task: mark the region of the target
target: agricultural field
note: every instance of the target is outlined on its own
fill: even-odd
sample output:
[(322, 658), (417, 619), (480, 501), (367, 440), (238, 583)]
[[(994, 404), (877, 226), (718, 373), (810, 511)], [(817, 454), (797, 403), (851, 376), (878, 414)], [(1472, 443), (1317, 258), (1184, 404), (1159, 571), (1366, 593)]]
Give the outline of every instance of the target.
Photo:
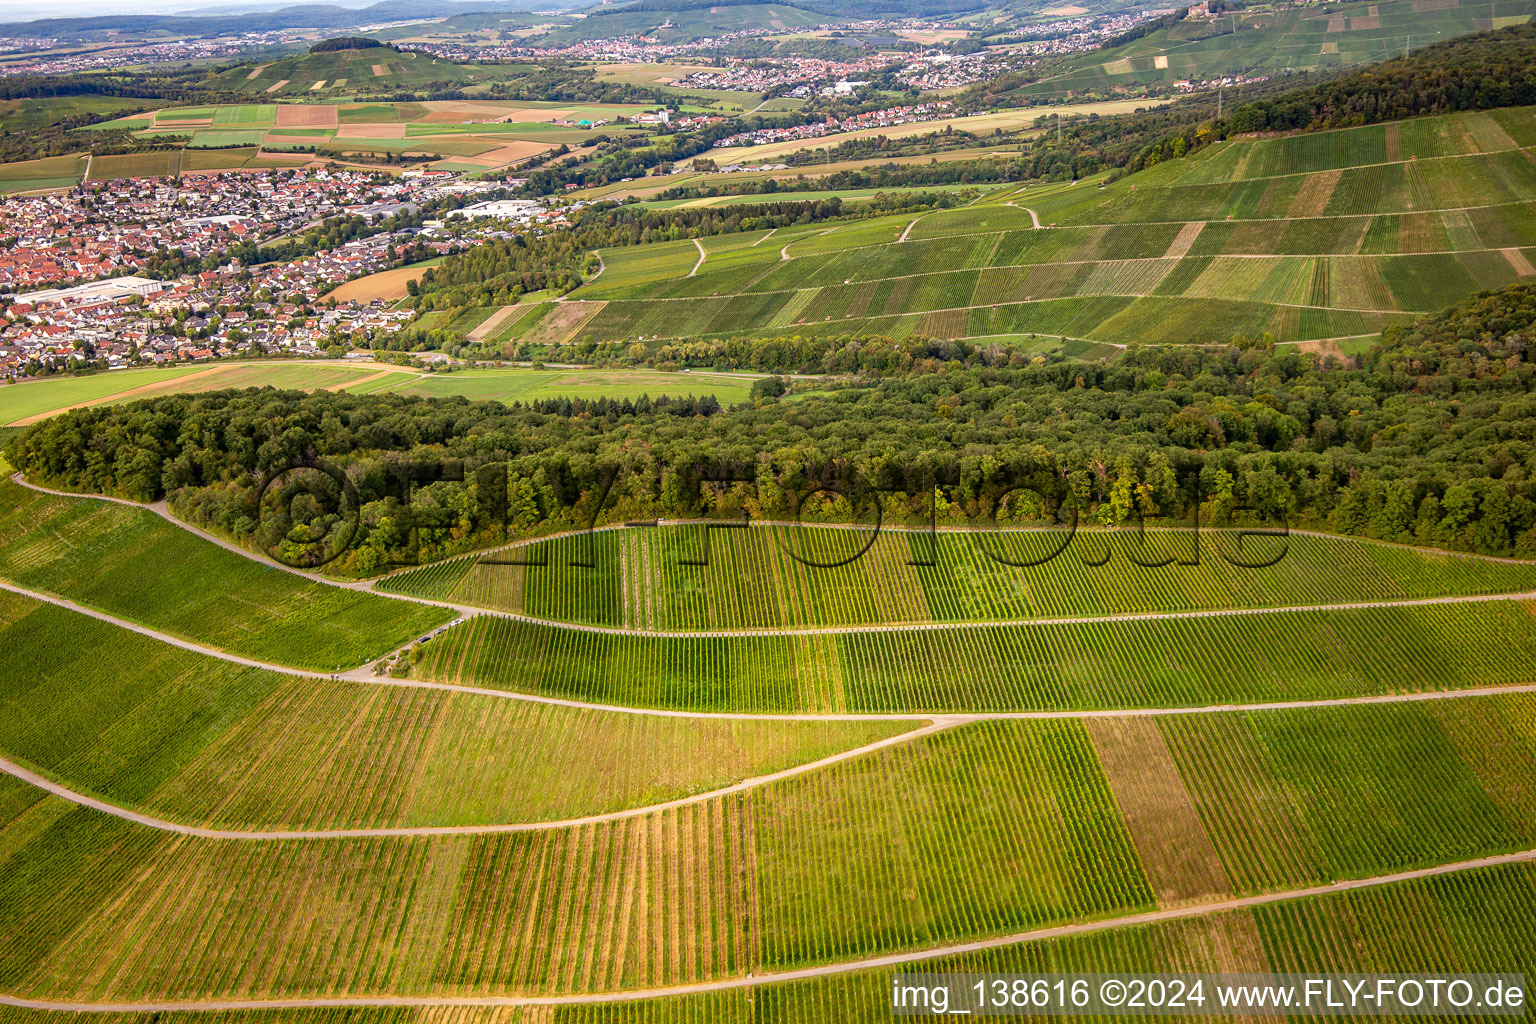
[[(322, 671), (349, 669), (384, 655), (451, 617), (446, 609), (415, 603), (393, 601), (309, 580), (275, 565), (263, 564), (199, 538), (147, 510), (101, 500), (41, 494), (6, 478), (0, 489), (0, 580), (58, 596), (181, 638), (246, 657)], [(234, 602), (243, 610), (238, 619), (214, 612)]]
[[(12, 712), (0, 727), (0, 753), (83, 792), (177, 823), (242, 831), (477, 825), (555, 820), (641, 807), (706, 792), (899, 735), (914, 726), (901, 722), (794, 722), (718, 720), (703, 722), (585, 710), (387, 685), (300, 678), (224, 662), (24, 597), (0, 592), (0, 678), (10, 687), (2, 699)], [(104, 662), (93, 650), (111, 647), (119, 656)], [(389, 758), (355, 757), (355, 752), (387, 750)], [(73, 699), (60, 703), (55, 694), (67, 686)]]
[[(417, 362), (239, 360), (49, 377), (0, 388), (0, 1024), (857, 1024), (890, 1021), (900, 972), (1525, 973), (1536, 960), (1536, 410), (1528, 338), (1536, 321), (1536, 107), (1474, 110), (1329, 131), (1233, 137), (1125, 176), (936, 186), (951, 204), (890, 214), (870, 187), (661, 201), (661, 190), (779, 174), (589, 174), (570, 197), (631, 200), (651, 242), (570, 254), (598, 272), (493, 307), (468, 284), (432, 295), (402, 342), (443, 345)], [(807, 7), (603, 5), (574, 14), (474, 11), (376, 25), (380, 38), (467, 47), (562, 48), (558, 63), (461, 63), (392, 47), (279, 56), (309, 42), (289, 33), (256, 64), (206, 63), (223, 91), (165, 87), (182, 105), (75, 96), (60, 104), (168, 148), (0, 166), (0, 192), (37, 192), (75, 181), (308, 163), (312, 148), (490, 178), (563, 144), (593, 159), (592, 135), (653, 106), (590, 101), (672, 95), (677, 114), (791, 109), (800, 102), (675, 85), (740, 53), (868, 56), (891, 43)], [(1460, 32), (1529, 21), (1530, 0), (1342, 0), (1320, 6), (1200, 9), (1119, 47), (1046, 57), (1038, 72), (981, 84), (1042, 101), (947, 121), (993, 145), (895, 160), (927, 164), (985, 153), (1028, 167), (1048, 119), (1155, 106), (1171, 82), (1346, 67)], [(993, 41), (1098, 10), (1072, 6), (946, 14)], [(437, 259), (348, 282), (320, 300), (396, 302)], [(749, 204), (837, 195), (844, 216), (768, 228)], [(633, 53), (720, 36), (733, 44), (680, 64), (610, 62), (607, 39)], [(734, 206), (736, 231), (691, 238), (661, 210)], [(964, 31), (903, 21), (888, 30), (923, 46), (968, 42)], [(835, 138), (706, 153), (718, 162), (770, 160)], [(0, 125), (38, 131), (35, 101), (0, 101)], [(319, 544), (343, 556), (309, 572), (273, 560)], [(841, 497), (842, 473), (921, 488)], [(13, 305), (5, 338), (58, 340)], [(1020, 482), (1076, 496), (1053, 523), (1049, 503)], [(885, 73), (857, 103), (900, 97)], [(877, 167), (876, 158), (781, 175)]]
[(405, 298), (408, 294), (407, 286), (410, 281), (420, 279), (427, 269), (439, 262), (440, 257), (419, 263), (369, 274), (344, 283), (322, 296), (322, 301), (333, 300), (339, 304), (353, 301), (367, 303), (375, 299), (393, 301)]
[(0, 164), (0, 193), (13, 193), (39, 191), (57, 188), (68, 188), (78, 184), (85, 169), (85, 158), (78, 155), (64, 155), (31, 160)]
[[(643, 112), (649, 108), (633, 104), (587, 104), (483, 99), (412, 102), (354, 102), (327, 89), (313, 90), (315, 80), (294, 79), (262, 102), (195, 107), (169, 107), (103, 122), (89, 128), (130, 128), (138, 137), (179, 143), (184, 147), (118, 157), (94, 157), (90, 180), (300, 163), (317, 146), (359, 160), (389, 154), (437, 157), (428, 164), (438, 169), (478, 172), (508, 167), (563, 144), (577, 145), (591, 136), (593, 124)], [(78, 160), (72, 156), (56, 158), (48, 169), (20, 164), (0, 165), (0, 189), (17, 192), (6, 181), (61, 180), (65, 161)], [(497, 75), (527, 70), (514, 65), (486, 66)], [(604, 132), (637, 131), (636, 126), (604, 124)], [(248, 83), (272, 85), (266, 76), (274, 64)], [(312, 54), (310, 58), (331, 58), (365, 51)], [(348, 80), (328, 77), (327, 84), (342, 89)], [(400, 65), (405, 55), (388, 51)]]
[(123, 370), (76, 376), (60, 376), (0, 387), (0, 426), (29, 424), (71, 408), (133, 401), (175, 394), (189, 394), (229, 388), (266, 387), (303, 390), (341, 390), (364, 380), (384, 379), (378, 375), (410, 379), (416, 374), (371, 363), (331, 363), (318, 361), (298, 363), (272, 362), (229, 362), (190, 366)]
[[(388, 592), (472, 604), (544, 619), (657, 631), (745, 630), (1096, 617), (1146, 613), (1400, 601), (1459, 595), (1536, 594), (1536, 567), (1306, 533), (1243, 543), (1223, 531), (1086, 531), (1069, 537), (1059, 530), (947, 531), (849, 529), (770, 525), (741, 530), (688, 526), (613, 530), (535, 542), (486, 557), (473, 555), (392, 575), (376, 586)], [(1117, 571), (1101, 564), (1107, 554)]]
[(47, 378), (0, 388), (0, 426), (26, 422), (38, 416), (45, 416), (68, 408), (91, 404), (147, 386), (153, 386), (198, 372), (194, 367), (136, 369), (71, 377)]
[(564, 337), (579, 342), (760, 333), (815, 335), (871, 333), (896, 337), (1055, 339), (1118, 346), (1139, 342), (1212, 344), (1267, 334), (1279, 342), (1342, 341), (1375, 334), (1476, 292), (1528, 280), (1536, 250), (1536, 166), (1516, 139), (1536, 137), (1536, 110), (1516, 107), (1275, 139), (1229, 141), (1108, 185), (1100, 181), (997, 189), (959, 208), (851, 221), (776, 233), (769, 244), (735, 246), (697, 262), (698, 250), (686, 241), (605, 250), (603, 272), (571, 296), (605, 304)]
[(386, 384), (382, 389), (394, 393), (434, 397), (463, 396), (472, 400), (493, 400), (505, 402), (530, 402), (559, 398), (608, 399), (713, 396), (724, 406), (746, 401), (755, 378), (731, 374), (661, 372), (641, 369), (613, 370), (543, 370), (508, 368), (502, 369), (468, 370), (417, 376), (398, 384)]
[(1168, 707), (1270, 701), (1338, 699), (1419, 690), (1515, 685), (1529, 681), (1528, 660), (1536, 650), (1536, 627), (1531, 600), (1483, 601), (1136, 619), (1058, 621), (945, 629), (897, 628), (754, 635), (654, 635), (583, 630), (497, 616), (480, 616), (415, 651), (416, 671), (426, 679), (601, 703), (663, 707), (697, 712), (872, 713), (1000, 712), (1113, 708), (1131, 703)]

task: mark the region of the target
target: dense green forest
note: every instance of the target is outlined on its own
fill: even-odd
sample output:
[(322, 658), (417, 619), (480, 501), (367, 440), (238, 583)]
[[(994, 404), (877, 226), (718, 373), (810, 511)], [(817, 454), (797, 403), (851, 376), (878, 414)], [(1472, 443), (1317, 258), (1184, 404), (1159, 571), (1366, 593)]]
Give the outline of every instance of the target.
[(309, 49), (309, 53), (319, 53), (378, 48), (399, 49), (392, 44), (384, 43), (372, 38), (360, 36), (345, 36), (326, 39), (311, 45)]
[[(259, 480), (286, 467), (323, 458), (354, 488), (361, 542), (337, 565), (362, 574), (405, 559), (408, 547), (428, 559), (500, 540), (507, 533), (615, 519), (747, 512), (759, 517), (851, 517), (878, 501), (888, 520), (933, 514), (946, 520), (1082, 519), (1107, 524), (1200, 517), (1206, 523), (1276, 521), (1357, 535), (1502, 554), (1536, 555), (1536, 375), (1527, 353), (1536, 315), (1536, 285), (1479, 295), (1462, 306), (1393, 332), (1351, 368), (1297, 350), (1261, 344), (1212, 349), (1134, 347), (1112, 362), (1085, 363), (949, 342), (842, 342), (870, 355), (858, 359), (824, 346), (821, 357), (848, 370), (846, 378), (782, 397), (778, 382), (756, 389), (752, 403), (723, 410), (712, 399), (539, 402), (531, 406), (444, 399), (252, 390), (169, 397), (69, 412), (9, 438), (5, 457), (39, 482), (148, 500), (168, 495), (179, 515), (245, 542), (275, 522), (257, 509)], [(274, 520), (300, 540), (332, 515), (317, 505), (313, 522)], [(821, 496), (803, 505), (795, 495), (829, 484), (847, 497)], [(1002, 500), (1009, 486), (1028, 486), (1032, 501)]]

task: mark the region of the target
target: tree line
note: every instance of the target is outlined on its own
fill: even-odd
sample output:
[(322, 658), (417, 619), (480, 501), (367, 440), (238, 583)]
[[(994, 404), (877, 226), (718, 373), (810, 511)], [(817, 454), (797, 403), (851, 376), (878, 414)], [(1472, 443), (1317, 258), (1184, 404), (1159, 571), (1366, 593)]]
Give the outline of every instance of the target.
[[(343, 568), (365, 573), (406, 553), (401, 524), (411, 524), (410, 546), (434, 557), (502, 539), (474, 510), (504, 490), (517, 496), (517, 529), (580, 527), (593, 518), (677, 518), (736, 511), (773, 519), (803, 511), (792, 495), (806, 482), (867, 481), (854, 498), (878, 500), (889, 517), (1059, 518), (1069, 506), (1098, 524), (1201, 518), (1206, 523), (1273, 522), (1486, 553), (1536, 556), (1536, 374), (1528, 357), (1536, 314), (1536, 285), (1477, 296), (1457, 308), (1393, 332), (1351, 367), (1289, 347), (1260, 344), (1220, 348), (1134, 347), (1112, 362), (1088, 363), (957, 343), (894, 343), (856, 379), (756, 388), (751, 402), (723, 410), (712, 399), (506, 404), (463, 399), (246, 390), (171, 397), (70, 411), (9, 438), (4, 455), (37, 482), (146, 500), (168, 496), (180, 515), (244, 542), (257, 531), (256, 490), (264, 475), (315, 458), (335, 466), (354, 489), (363, 542)], [(1024, 480), (1043, 500), (1005, 508), (997, 485)], [(822, 500), (811, 511), (834, 516), (858, 503)]]

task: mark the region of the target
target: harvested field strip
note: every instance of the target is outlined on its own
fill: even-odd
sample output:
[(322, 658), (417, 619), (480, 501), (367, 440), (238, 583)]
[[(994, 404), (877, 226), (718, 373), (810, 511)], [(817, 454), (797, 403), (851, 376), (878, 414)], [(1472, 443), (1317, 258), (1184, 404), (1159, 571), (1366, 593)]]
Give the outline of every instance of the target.
[(570, 301), (548, 304), (551, 309), (520, 339), (529, 344), (559, 344), (576, 335), (609, 304), (605, 301)]
[(1160, 905), (1169, 906), (1232, 894), (1219, 857), (1204, 829), (1156, 722), (1145, 719), (1091, 719), (1083, 722), (1121, 810), (1141, 861)]
[(532, 305), (514, 305), (502, 307), (482, 321), (465, 335), (465, 340), (469, 342), (480, 342), (494, 335), (505, 325), (509, 326), (529, 310)]
[(1500, 251), (1516, 274), (1522, 277), (1536, 274), (1536, 268), (1521, 250), (1517, 248), (1508, 248)]
[(1194, 221), (1185, 224), (1163, 255), (1165, 259), (1180, 259), (1186, 255), (1206, 225), (1204, 221)]

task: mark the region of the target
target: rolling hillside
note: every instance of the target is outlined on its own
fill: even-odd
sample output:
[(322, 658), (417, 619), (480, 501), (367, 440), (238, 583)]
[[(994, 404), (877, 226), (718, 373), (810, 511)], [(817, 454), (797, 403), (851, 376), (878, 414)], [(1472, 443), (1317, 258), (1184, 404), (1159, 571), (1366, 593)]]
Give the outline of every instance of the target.
[(1390, 57), (1450, 37), (1529, 22), (1536, 9), (1531, 0), (1352, 0), (1348, 2), (1275, 10), (1267, 5), (1204, 18), (1189, 18), (1113, 49), (1100, 50), (1069, 59), (1030, 82), (1005, 78), (986, 86), (987, 93), (1052, 98), (1170, 90), (1180, 81), (1211, 79), (1227, 75), (1268, 76), (1298, 71), (1340, 70)]
[(514, 78), (530, 69), (524, 65), (485, 65), (463, 64), (410, 51), (401, 52), (387, 46), (306, 54), (256, 66), (245, 65), (220, 74), (215, 83), (227, 89), (256, 96), (292, 96), (339, 93), (371, 93), (424, 86), (433, 83), (476, 83)]
[(736, 6), (697, 6), (684, 10), (664, 11), (640, 10), (598, 11), (566, 27), (554, 30), (539, 41), (552, 45), (560, 45), (585, 39), (595, 39), (638, 34), (658, 42), (682, 43), (743, 30), (768, 30), (788, 32), (809, 28), (838, 20), (806, 9), (779, 4), (747, 4)]
[[(1037, 334), (1119, 345), (1135, 342), (1225, 343), (1238, 334), (1304, 341), (1367, 335), (1477, 292), (1536, 274), (1536, 108), (1453, 115), (1292, 137), (1226, 142), (1103, 187), (1097, 182), (997, 190), (969, 206), (927, 213), (724, 237), (704, 242), (705, 256), (688, 240), (606, 251), (604, 273), (571, 295), (589, 315), (571, 317), (565, 337), (593, 341), (734, 334), (881, 334), (1025, 341)], [(529, 332), (541, 321), (527, 316), (517, 326)]]

